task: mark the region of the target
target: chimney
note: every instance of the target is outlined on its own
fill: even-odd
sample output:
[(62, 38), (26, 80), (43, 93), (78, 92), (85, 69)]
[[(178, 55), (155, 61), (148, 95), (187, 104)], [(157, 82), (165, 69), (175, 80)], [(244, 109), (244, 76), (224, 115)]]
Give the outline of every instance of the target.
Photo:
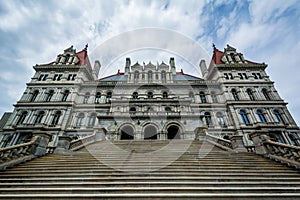
[(97, 59), (94, 64), (93, 72), (93, 76), (95, 80), (99, 78), (98, 77), (100, 71), (101, 65), (99, 61)]
[(174, 57), (170, 57), (170, 61), (169, 62), (171, 69), (172, 75), (176, 75), (176, 70)]

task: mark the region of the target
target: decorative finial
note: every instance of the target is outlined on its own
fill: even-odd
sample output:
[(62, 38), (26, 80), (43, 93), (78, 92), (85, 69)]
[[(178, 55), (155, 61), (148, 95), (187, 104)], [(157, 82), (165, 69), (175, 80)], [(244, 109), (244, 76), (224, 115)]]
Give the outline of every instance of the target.
[(88, 47), (88, 44), (86, 44), (84, 50), (86, 51)]
[(216, 47), (214, 43), (212, 43), (212, 46), (215, 51)]

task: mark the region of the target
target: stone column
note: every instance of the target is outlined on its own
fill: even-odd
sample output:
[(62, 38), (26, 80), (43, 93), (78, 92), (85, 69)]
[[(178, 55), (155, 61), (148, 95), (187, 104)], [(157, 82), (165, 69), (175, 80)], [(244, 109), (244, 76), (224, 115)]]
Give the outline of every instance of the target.
[(255, 132), (254, 132), (250, 134), (249, 135), (252, 140), (253, 140), (255, 147), (256, 154), (263, 155), (267, 154), (268, 152), (266, 148), (263, 143), (268, 139), (270, 138), (267, 136), (267, 132), (265, 131), (257, 131)]
[(70, 150), (69, 149), (70, 143), (72, 140), (72, 138), (68, 136), (59, 136), (58, 143), (56, 148), (54, 152), (54, 153), (58, 153), (62, 152)]
[(243, 140), (243, 135), (234, 135), (230, 137), (230, 139), (233, 149), (234, 150), (238, 152), (247, 152), (247, 150), (244, 145)]
[(46, 149), (49, 142), (52, 136), (51, 134), (43, 131), (35, 131), (37, 132), (33, 132), (33, 138), (37, 137), (38, 139), (38, 144), (35, 150), (34, 155), (37, 156), (42, 156), (46, 154)]

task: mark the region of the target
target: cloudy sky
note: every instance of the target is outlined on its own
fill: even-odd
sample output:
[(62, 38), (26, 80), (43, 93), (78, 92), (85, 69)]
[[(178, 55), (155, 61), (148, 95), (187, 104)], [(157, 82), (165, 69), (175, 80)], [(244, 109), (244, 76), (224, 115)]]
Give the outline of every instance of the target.
[[(55, 59), (65, 49), (72, 45), (78, 50), (84, 49), (85, 44), (89, 43), (89, 50), (91, 54), (104, 43), (129, 31), (139, 30), (145, 28), (154, 28), (175, 32), (198, 43), (211, 57), (213, 42), (221, 50), (228, 44), (233, 46), (249, 60), (268, 63), (267, 71), (273, 81), (280, 94), (289, 104), (289, 109), (299, 125), (300, 121), (300, 96), (298, 92), (300, 88), (300, 55), (300, 3), (296, 0), (289, 0), (281, 1), (277, 0), (255, 1), (238, 0), (200, 1), (183, 1), (179, 0), (169, 1), (92, 1), (88, 0), (82, 1), (61, 0), (51, 1), (32, 1), (28, 0), (10, 1), (0, 0), (0, 116), (4, 112), (13, 110), (13, 105), (19, 99), (34, 72), (32, 66), (36, 64), (47, 63)], [(159, 51), (155, 48), (141, 51), (129, 52), (119, 55), (114, 63), (109, 63), (110, 67), (104, 66), (109, 64), (102, 61), (103, 69), (101, 76), (108, 74), (113, 70), (122, 69), (124, 65), (120, 66), (120, 60), (124, 61), (126, 56), (131, 56), (133, 62), (155, 62), (168, 61), (172, 51)], [(182, 61), (180, 67), (187, 71), (194, 71)], [(162, 42), (159, 37), (154, 43), (160, 44)], [(92, 63), (97, 55), (93, 55), (91, 61)], [(128, 41), (123, 41), (125, 46)], [(179, 60), (183, 57), (176, 56)], [(195, 58), (197, 62), (201, 58)]]

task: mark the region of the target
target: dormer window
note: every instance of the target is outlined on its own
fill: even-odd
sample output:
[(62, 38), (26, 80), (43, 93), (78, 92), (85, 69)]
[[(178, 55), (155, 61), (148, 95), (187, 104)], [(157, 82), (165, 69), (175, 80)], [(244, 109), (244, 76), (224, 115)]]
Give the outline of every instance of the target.
[(68, 62), (70, 58), (70, 55), (68, 54), (66, 54), (65, 59), (65, 63), (69, 63)]
[(135, 91), (132, 95), (133, 100), (134, 99), (138, 99), (138, 93), (136, 92)]
[(148, 92), (147, 97), (150, 99), (154, 98), (153, 97), (153, 93), (152, 92)]

